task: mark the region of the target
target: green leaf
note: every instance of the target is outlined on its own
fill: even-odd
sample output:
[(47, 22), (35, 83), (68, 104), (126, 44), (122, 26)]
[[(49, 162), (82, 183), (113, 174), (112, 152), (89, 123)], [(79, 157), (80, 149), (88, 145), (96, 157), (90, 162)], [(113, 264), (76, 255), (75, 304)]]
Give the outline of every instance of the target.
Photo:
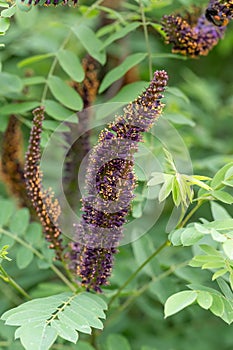
[(231, 271), (229, 278), (230, 285), (233, 292), (233, 272)]
[(44, 298), (35, 299), (25, 303), (4, 313), (1, 318), (8, 325), (19, 326), (15, 333), (15, 337), (20, 339), (26, 350), (47, 350), (55, 341), (58, 335), (64, 339), (75, 343), (78, 339), (78, 331), (91, 334), (91, 327), (103, 328), (102, 322), (99, 319), (99, 317), (105, 316), (104, 311), (107, 307), (106, 303), (98, 296), (86, 292), (78, 294), (73, 294), (68, 292)]
[(159, 202), (163, 202), (170, 194), (172, 190), (173, 180), (174, 175), (167, 175), (166, 174), (164, 183), (159, 192)]
[(155, 186), (164, 182), (165, 180), (165, 176), (167, 176), (163, 173), (152, 173), (151, 175), (153, 176), (152, 179), (149, 180), (147, 184), (147, 186)]
[(221, 317), (224, 321), (230, 325), (233, 321), (233, 302), (230, 300), (223, 298), (224, 310), (224, 312), (222, 316)]
[(187, 103), (190, 103), (189, 99), (185, 93), (178, 88), (176, 87), (169, 86), (168, 88), (167, 86), (167, 92), (175, 96), (176, 97), (178, 97), (182, 99)]
[(222, 184), (222, 182), (225, 178), (225, 174), (226, 174), (228, 169), (229, 169), (233, 166), (233, 162), (227, 164), (217, 172), (213, 179), (211, 183), (211, 187), (215, 189), (216, 188)]
[(212, 275), (212, 279), (213, 281), (220, 277), (224, 275), (228, 272), (228, 269), (224, 268), (226, 269), (221, 269), (215, 272), (213, 276)]
[(23, 89), (23, 84), (21, 79), (16, 75), (11, 74), (3, 72), (1, 72), (0, 75), (0, 95), (6, 95), (10, 93), (14, 93), (19, 92)]
[(9, 18), (6, 18), (0, 17), (0, 33), (5, 33), (9, 27), (10, 26), (10, 22)]
[(180, 205), (182, 198), (180, 189), (180, 185), (176, 176), (173, 176), (172, 183), (172, 195), (173, 201), (176, 207), (178, 207)]
[(223, 258), (224, 257), (213, 255), (198, 255), (194, 257), (193, 258), (190, 262), (189, 265), (193, 267), (202, 267), (202, 269), (212, 269), (221, 268), (225, 266), (225, 262)]
[(215, 262), (220, 262), (224, 261), (222, 257), (221, 256), (211, 255), (199, 255), (195, 256), (195, 258), (204, 263), (206, 263), (210, 261)]
[(217, 282), (222, 292), (225, 296), (227, 298), (230, 300), (232, 300), (233, 298), (233, 293), (230, 288), (226, 281), (222, 278), (218, 278), (220, 279), (217, 279)]
[[(183, 175), (184, 178), (189, 181), (192, 185), (196, 185), (208, 191), (212, 190), (211, 189), (211, 187), (205, 183), (199, 180), (200, 176), (195, 176), (195, 175), (193, 176)], [(204, 177), (205, 180), (210, 178), (208, 178)]]
[(73, 305), (70, 311), (70, 309), (64, 313), (64, 312), (60, 315), (59, 316), (59, 320), (63, 323), (68, 324), (74, 329), (85, 334), (91, 334), (91, 328), (89, 323), (87, 319), (82, 315), (73, 310)]
[[(107, 25), (103, 26), (97, 30), (96, 34), (98, 38), (100, 38), (106, 35), (110, 35), (112, 33), (116, 31), (116, 23), (112, 22), (114, 23), (111, 23)], [(117, 26), (118, 27), (119, 27), (118, 23)]]
[(120, 350), (118, 349), (127, 350), (131, 350), (130, 344), (129, 343), (127, 339), (121, 335), (115, 334), (110, 334), (107, 339), (107, 350)]
[(224, 203), (231, 204), (233, 203), (233, 196), (226, 192), (222, 191), (212, 191), (211, 194), (213, 197), (220, 201)]
[(64, 70), (74, 81), (79, 82), (83, 81), (85, 75), (84, 72), (83, 68), (77, 55), (75, 55), (72, 51), (66, 50), (59, 50), (57, 56), (59, 62), (61, 66)]
[(231, 167), (226, 171), (224, 179), (225, 180), (227, 181), (233, 179), (233, 166)]
[(224, 208), (219, 204), (214, 201), (211, 201), (210, 203), (212, 215), (215, 221), (216, 220), (223, 220), (224, 218), (226, 219), (230, 219), (231, 217), (230, 215), (225, 208)]
[(46, 53), (48, 54), (44, 54), (32, 56), (25, 59), (24, 59), (18, 63), (18, 67), (20, 68), (30, 65), (30, 64), (37, 63), (45, 59), (55, 56), (55, 54), (53, 53)]
[(9, 227), (12, 232), (18, 235), (22, 235), (26, 230), (29, 224), (29, 221), (30, 217), (29, 210), (26, 208), (24, 208), (19, 210), (12, 216)]
[(44, 104), (46, 113), (50, 116), (54, 118), (55, 120), (64, 121), (68, 118), (72, 116), (75, 113), (72, 111), (67, 109), (57, 102), (52, 100), (45, 100)]
[(198, 223), (194, 223), (194, 228), (201, 233), (205, 234), (209, 234), (210, 233), (210, 229), (206, 227), (205, 226), (205, 225)]
[(176, 113), (166, 113), (166, 119), (170, 120), (172, 123), (182, 125), (188, 125), (192, 127), (194, 127), (196, 124), (192, 120), (188, 118), (184, 115)]
[(213, 247), (209, 245), (203, 244), (201, 244), (200, 247), (204, 252), (210, 255), (214, 255), (212, 256), (216, 255), (218, 257), (222, 257), (221, 253)]
[(70, 128), (66, 125), (54, 120), (45, 120), (43, 123), (43, 128), (49, 130), (53, 131), (57, 129), (59, 126), (59, 132), (70, 132)]
[(32, 77), (29, 77), (22, 79), (24, 85), (27, 86), (40, 84), (44, 84), (46, 81), (45, 77), (41, 76), (36, 76)]
[(96, 314), (96, 311), (94, 312), (84, 306), (83, 307), (82, 300), (75, 298), (77, 299), (72, 300), (71, 305), (72, 308), (75, 314), (79, 313), (80, 314), (85, 318), (91, 328), (92, 327), (99, 329), (103, 329), (103, 324), (99, 319)]
[(221, 234), (216, 230), (215, 229), (211, 229), (210, 232), (212, 239), (218, 242), (225, 242), (227, 239), (225, 235)]
[(4, 1), (6, 0), (2, 0), (1, 2), (0, 0), (0, 7), (7, 8), (9, 8), (9, 4), (6, 2)]
[[(107, 306), (103, 299), (94, 294), (84, 293), (83, 293), (79, 295), (78, 302), (82, 304), (83, 307), (85, 307), (97, 316), (104, 319), (106, 318), (106, 316), (103, 310), (107, 310)], [(90, 298), (88, 297), (91, 296)]]
[(181, 238), (182, 231), (183, 233), (185, 229), (178, 229), (174, 231), (172, 231), (169, 235), (169, 240), (171, 241), (172, 245), (177, 246), (182, 245)]
[(197, 298), (197, 302), (201, 307), (205, 309), (209, 309), (211, 307), (213, 300), (213, 299), (212, 295), (208, 292), (203, 291), (199, 291), (198, 294)]
[(203, 263), (202, 261), (198, 261), (200, 260), (195, 258), (197, 257), (193, 257), (191, 261), (189, 262), (189, 266), (194, 267), (202, 267)]
[(145, 53), (138, 53), (130, 55), (121, 63), (121, 64), (107, 73), (104, 78), (99, 89), (99, 93), (101, 93), (105, 90), (114, 82), (122, 77), (126, 72), (139, 63), (146, 58), (147, 54)]
[(212, 304), (210, 308), (210, 311), (217, 316), (221, 317), (223, 315), (224, 309), (223, 299), (222, 297), (218, 295), (212, 294), (213, 300)]
[(57, 337), (57, 332), (54, 328), (50, 327), (49, 327), (45, 324), (40, 324), (36, 321), (32, 322), (30, 322), (30, 327), (27, 324), (24, 325), (17, 329), (15, 333), (15, 337), (16, 339), (20, 338), (22, 344), (25, 348), (27, 350), (32, 350), (30, 349), (39, 350), (49, 350), (51, 346), (55, 341)]
[(75, 34), (81, 43), (90, 55), (103, 65), (106, 61), (106, 55), (105, 51), (101, 51), (101, 47), (103, 46), (102, 40), (101, 42), (97, 37), (94, 31), (86, 25), (82, 24), (72, 28)]
[(8, 104), (2, 107), (0, 107), (0, 113), (3, 115), (18, 114), (22, 114), (35, 108), (39, 106), (39, 102), (33, 101), (32, 102), (28, 102), (16, 103)]
[(52, 93), (56, 99), (64, 105), (64, 106), (74, 110), (77, 111), (81, 110), (83, 107), (83, 103), (81, 98), (77, 92), (69, 86), (61, 79), (58, 77), (54, 76), (50, 76), (48, 80), (48, 85)]
[(25, 247), (21, 246), (18, 248), (17, 249), (16, 259), (17, 267), (18, 265), (19, 269), (23, 269), (27, 267), (32, 261), (33, 259), (33, 254), (31, 250)]
[(51, 322), (51, 326), (56, 330), (58, 335), (64, 339), (70, 342), (76, 343), (78, 339), (78, 332), (75, 330), (71, 328), (66, 324), (56, 320), (54, 320)]
[(15, 14), (16, 10), (16, 6), (13, 6), (9, 7), (9, 8), (2, 11), (1, 13), (1, 17), (8, 17), (8, 18), (13, 16)]
[(233, 260), (233, 240), (229, 239), (225, 241), (222, 246), (223, 246), (223, 249), (225, 253), (230, 260)]
[(128, 84), (127, 85), (122, 87), (120, 91), (111, 99), (106, 103), (104, 105), (98, 106), (98, 108), (96, 114), (96, 119), (98, 120), (103, 119), (112, 114), (120, 108), (124, 106), (126, 104), (132, 101), (148, 86), (148, 82), (144, 81), (138, 81), (140, 82), (136, 82)]
[(224, 261), (218, 260), (220, 261), (216, 260), (218, 261), (209, 261), (206, 263), (202, 265), (202, 269), (212, 269), (223, 268), (225, 265)]
[(5, 226), (8, 222), (13, 213), (15, 207), (13, 203), (13, 202), (10, 201), (5, 199), (0, 199), (0, 227), (1, 227)]
[(25, 238), (31, 245), (35, 247), (39, 246), (42, 240), (42, 228), (40, 224), (36, 222), (31, 222), (33, 223), (30, 223), (25, 234)]
[(157, 59), (160, 58), (167, 58), (176, 59), (183, 60), (187, 60), (187, 56), (182, 55), (178, 54), (168, 53), (159, 53), (157, 54), (152, 54), (152, 57)]
[(233, 187), (233, 180), (228, 181), (224, 180), (223, 182), (222, 180), (222, 184), (224, 184), (224, 185), (229, 187)]
[(186, 228), (181, 234), (181, 241), (182, 245), (186, 246), (190, 246), (193, 245), (199, 241), (203, 236), (203, 234), (195, 229), (194, 227), (189, 227), (191, 228)]
[(208, 228), (213, 228), (219, 231), (229, 230), (233, 230), (233, 219), (227, 219), (223, 220), (213, 221), (205, 224), (205, 227)]
[(198, 295), (196, 291), (182, 291), (175, 294), (174, 294), (168, 298), (165, 304), (165, 308), (164, 312), (165, 314), (165, 318), (174, 314), (180, 311), (186, 307), (192, 304), (196, 299)]
[(131, 32), (138, 28), (141, 24), (140, 22), (133, 22), (128, 24), (124, 27), (117, 31), (113, 34), (109, 36), (102, 46), (101, 49), (102, 49), (108, 46), (113, 42), (120, 39), (120, 38), (124, 37)]

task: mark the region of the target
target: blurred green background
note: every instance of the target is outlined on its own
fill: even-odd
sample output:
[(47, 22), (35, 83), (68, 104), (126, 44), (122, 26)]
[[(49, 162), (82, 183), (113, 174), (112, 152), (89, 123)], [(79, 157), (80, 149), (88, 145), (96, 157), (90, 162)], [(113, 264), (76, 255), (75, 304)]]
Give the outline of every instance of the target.
[[(223, 40), (205, 57), (190, 59), (167, 56), (171, 51), (171, 47), (164, 44), (163, 38), (150, 25), (149, 30), (149, 38), (153, 59), (153, 70), (164, 69), (169, 73), (169, 86), (178, 89), (167, 93), (165, 97), (166, 107), (164, 115), (172, 124), (183, 139), (191, 157), (193, 173), (211, 176), (224, 164), (233, 160), (233, 23), (229, 23)], [(151, 262), (149, 267), (155, 276), (175, 265), (174, 271), (160, 281), (150, 281), (150, 271), (145, 268), (138, 277), (125, 291), (125, 297), (132, 296), (133, 300), (124, 310), (109, 312), (104, 332), (98, 336), (99, 349), (116, 349), (122, 340), (122, 349), (143, 350), (233, 350), (233, 328), (207, 311), (201, 309), (195, 305), (168, 319), (163, 318), (163, 305), (168, 296), (182, 289), (189, 283), (211, 283), (210, 275), (208, 271), (197, 272), (195, 268), (188, 267), (184, 264), (192, 257), (191, 249), (178, 247), (170, 250), (166, 250)], [(71, 26), (81, 21), (82, 15), (94, 1), (80, 1), (80, 9), (69, 7), (35, 7), (29, 12), (17, 11), (11, 22), (10, 30), (0, 40), (6, 45), (0, 52), (0, 59), (2, 63), (2, 72), (14, 74), (22, 78), (33, 76), (47, 76), (53, 61), (51, 57), (20, 67), (19, 63), (26, 58), (36, 55), (56, 52), (66, 36)], [(140, 262), (138, 252), (142, 246), (146, 253), (163, 242), (166, 237), (166, 225), (174, 205), (169, 199), (159, 220), (146, 236), (141, 239), (138, 244), (122, 246), (116, 260), (110, 287), (105, 290), (107, 295), (126, 280)], [(35, 259), (25, 268), (20, 269), (15, 262), (19, 245), (2, 235), (0, 245), (9, 244), (9, 256), (14, 260), (6, 265), (8, 273), (34, 297), (45, 296), (65, 290), (65, 287), (59, 284), (52, 272), (46, 269), (38, 269)], [(108, 58), (105, 70), (114, 65), (113, 55), (120, 59), (125, 55), (137, 52), (148, 52), (142, 27), (129, 34), (124, 41), (115, 42), (107, 48)], [(183, 11), (191, 6), (206, 3), (202, 1), (155, 0), (144, 2), (148, 9), (145, 13), (150, 22), (158, 23), (162, 15), (169, 14), (173, 11)], [(20, 296), (0, 279), (0, 313), (18, 304), (23, 301)], [(18, 341), (13, 341), (13, 328), (5, 326), (0, 322), (0, 350), (6, 349), (13, 350), (22, 348)], [(7, 93), (0, 89), (0, 132), (5, 132), (9, 116), (1, 114), (1, 107), (13, 101), (26, 100), (24, 95)], [(137, 1), (126, 1), (121, 14), (123, 18), (140, 20), (140, 16), (133, 10), (133, 6), (138, 6)], [(101, 35), (99, 10), (94, 10), (85, 21), (99, 34), (100, 40), (106, 37)], [(44, 86), (40, 84), (29, 86), (26, 96), (27, 101), (40, 101)], [(85, 342), (71, 345), (60, 340), (52, 349), (73, 349), (88, 350), (93, 348)], [(81, 58), (85, 56), (85, 50), (73, 35), (66, 46)], [(137, 80), (149, 81), (148, 61), (145, 60), (138, 65)], [(30, 113), (26, 113), (21, 116), (26, 148), (32, 117)], [(193, 219), (202, 217), (211, 218), (209, 205), (205, 204)], [(61, 78), (69, 80), (58, 64), (54, 72)], [(9, 198), (4, 183), (0, 184), (0, 193), (2, 198)], [(96, 103), (108, 102), (108, 95), (103, 93), (98, 96)], [(112, 333), (118, 334), (126, 338), (108, 338)], [(107, 17), (115, 21), (114, 13), (108, 13)], [(51, 130), (44, 130), (44, 138), (48, 137)], [(142, 286), (148, 286), (145, 290), (140, 293)], [(83, 336), (84, 341), (90, 341)], [(49, 91), (48, 96), (52, 98)]]

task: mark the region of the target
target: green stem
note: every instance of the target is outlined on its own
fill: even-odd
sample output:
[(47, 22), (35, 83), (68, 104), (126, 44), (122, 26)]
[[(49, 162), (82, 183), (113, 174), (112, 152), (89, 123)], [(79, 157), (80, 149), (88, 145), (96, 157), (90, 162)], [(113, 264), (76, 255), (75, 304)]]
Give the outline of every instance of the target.
[[(157, 255), (166, 247), (170, 245), (170, 243), (167, 239), (158, 249), (141, 264), (138, 268), (126, 281), (118, 290), (115, 295), (111, 298), (108, 304), (109, 307), (116, 299), (120, 294), (125, 287), (130, 283), (143, 268)], [(189, 213), (185, 218), (178, 226), (178, 228), (180, 228), (184, 227), (189, 220), (205, 201), (203, 200), (199, 200), (196, 205)], [(131, 299), (132, 299), (130, 302), (137, 296), (144, 292), (148, 287), (147, 286), (143, 286), (136, 294), (136, 296), (132, 296)], [(118, 310), (124, 310), (124, 308), (128, 306), (129, 302), (130, 301), (126, 301), (126, 303)], [(171, 269), (161, 275), (166, 275), (171, 273), (174, 271), (172, 267)], [(158, 277), (154, 280), (156, 280), (160, 277)]]
[[(50, 69), (48, 73), (44, 87), (44, 88), (41, 99), (41, 105), (43, 105), (46, 98), (46, 97), (48, 90), (48, 80), (52, 75), (56, 67), (58, 60), (57, 54), (56, 54), (52, 63)], [(62, 50), (68, 42), (70, 38), (71, 34), (71, 28), (66, 37), (62, 43), (58, 51)]]
[(148, 54), (149, 69), (150, 79), (151, 81), (153, 77), (152, 62), (152, 58), (151, 47), (150, 47), (148, 31), (147, 24), (145, 16), (144, 9), (143, 5), (142, 0), (139, 1), (140, 5), (140, 8), (142, 20), (142, 24), (143, 24), (145, 40)]
[(181, 267), (186, 266), (189, 261), (189, 260), (179, 264), (171, 266), (168, 270), (164, 272), (157, 276), (155, 276), (146, 284), (138, 290), (126, 300), (108, 319), (107, 322), (108, 324), (112, 319), (116, 318), (118, 314), (125, 310), (132, 302), (146, 291), (150, 287), (151, 283), (153, 283), (159, 281), (168, 276), (172, 274), (176, 269)]
[[(9, 237), (13, 239), (20, 244), (28, 249), (32, 251), (32, 253), (40, 259), (46, 261), (45, 257), (37, 250), (31, 246), (31, 245), (24, 241), (19, 237), (13, 234), (12, 233), (1, 228), (0, 227), (0, 232)], [(54, 264), (50, 264), (50, 267), (59, 278), (70, 288), (73, 292), (77, 290), (73, 285), (62, 273)]]
[(22, 295), (28, 299), (32, 299), (31, 298), (27, 292), (16, 282), (11, 278), (2, 266), (0, 266), (0, 270), (4, 277), (3, 280), (8, 283)]
[[(11, 304), (13, 299), (13, 303), (17, 306), (18, 305), (24, 301), (24, 297), (23, 297), (17, 293), (15, 289), (12, 289), (10, 285), (3, 282), (1, 282), (1, 278), (0, 281), (0, 288), (1, 292), (9, 302)], [(2, 283), (2, 286), (1, 284)]]
[[(170, 245), (170, 242), (167, 240), (150, 256), (141, 264), (138, 268), (126, 281), (118, 290), (114, 296), (110, 299), (108, 306), (110, 307), (110, 306), (116, 299), (120, 294), (125, 287), (129, 284), (144, 267), (145, 266), (158, 254), (166, 247)], [(189, 213), (181, 223), (177, 228), (181, 228), (185, 226), (185, 225), (204, 202), (204, 200), (199, 200), (196, 205)], [(142, 292), (148, 288), (144, 286), (143, 288), (142, 286)], [(133, 295), (131, 299), (134, 299)], [(171, 272), (171, 274), (173, 270), (172, 268)], [(165, 274), (167, 275), (167, 271)], [(120, 310), (122, 310), (121, 307)]]
[(51, 264), (50, 267), (57, 276), (69, 287), (71, 291), (76, 292), (77, 292), (77, 288), (67, 279), (64, 275), (55, 265)]
[(204, 202), (204, 200), (199, 200), (192, 210), (190, 211), (184, 219), (178, 226), (178, 228), (183, 228), (190, 219), (194, 214), (201, 206)]
[(135, 271), (126, 281), (118, 290), (115, 295), (111, 298), (108, 304), (109, 308), (110, 306), (120, 294), (125, 287), (133, 280), (144, 267), (157, 255), (166, 247), (170, 245), (170, 243), (167, 239), (162, 245), (142, 263)]

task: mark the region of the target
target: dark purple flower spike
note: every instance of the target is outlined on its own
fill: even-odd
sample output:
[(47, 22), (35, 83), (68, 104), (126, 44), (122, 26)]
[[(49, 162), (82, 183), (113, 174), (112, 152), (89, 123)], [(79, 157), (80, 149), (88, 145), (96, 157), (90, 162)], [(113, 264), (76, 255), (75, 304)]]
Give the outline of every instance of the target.
[(136, 185), (135, 175), (133, 171), (134, 159), (134, 154), (138, 148), (138, 142), (142, 141), (142, 133), (148, 131), (158, 118), (162, 112), (164, 106), (161, 102), (162, 94), (167, 84), (168, 76), (164, 70), (155, 72), (154, 77), (149, 86), (142, 95), (125, 107), (123, 116), (117, 117), (114, 123), (110, 124), (106, 129), (101, 132), (97, 145), (93, 149), (89, 157), (89, 163), (87, 168), (86, 183), (86, 190), (87, 194), (82, 200), (82, 208), (83, 214), (79, 225), (76, 226), (75, 243), (71, 243), (71, 250), (70, 254), (71, 266), (79, 277), (81, 277), (82, 283), (88, 290), (91, 289), (100, 292), (102, 286), (106, 285), (108, 278), (111, 274), (113, 263), (113, 256), (117, 251), (117, 247), (123, 234), (123, 227), (130, 209), (130, 203), (134, 197), (133, 192)]
[(175, 16), (175, 15), (164, 16), (162, 19), (162, 23), (163, 29), (166, 34), (166, 43), (173, 45), (172, 52), (177, 53), (191, 57), (206, 56), (213, 47), (218, 44), (218, 41), (223, 37), (226, 27), (222, 26), (216, 27), (216, 25), (212, 23), (207, 20), (203, 13), (198, 19), (196, 24), (190, 24), (189, 22), (179, 15)]

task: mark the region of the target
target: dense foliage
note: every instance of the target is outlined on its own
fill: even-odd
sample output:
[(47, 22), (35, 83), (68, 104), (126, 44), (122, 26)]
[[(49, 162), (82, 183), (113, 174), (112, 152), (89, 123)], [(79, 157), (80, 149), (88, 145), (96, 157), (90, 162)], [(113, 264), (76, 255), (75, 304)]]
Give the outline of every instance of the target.
[(0, 114), (1, 148), (0, 187), (0, 349), (17, 349), (141, 350), (232, 349), (233, 295), (233, 153), (232, 149), (233, 77), (232, 65), (233, 47), (232, 0), (138, 0), (6, 1), (0, 2)]

